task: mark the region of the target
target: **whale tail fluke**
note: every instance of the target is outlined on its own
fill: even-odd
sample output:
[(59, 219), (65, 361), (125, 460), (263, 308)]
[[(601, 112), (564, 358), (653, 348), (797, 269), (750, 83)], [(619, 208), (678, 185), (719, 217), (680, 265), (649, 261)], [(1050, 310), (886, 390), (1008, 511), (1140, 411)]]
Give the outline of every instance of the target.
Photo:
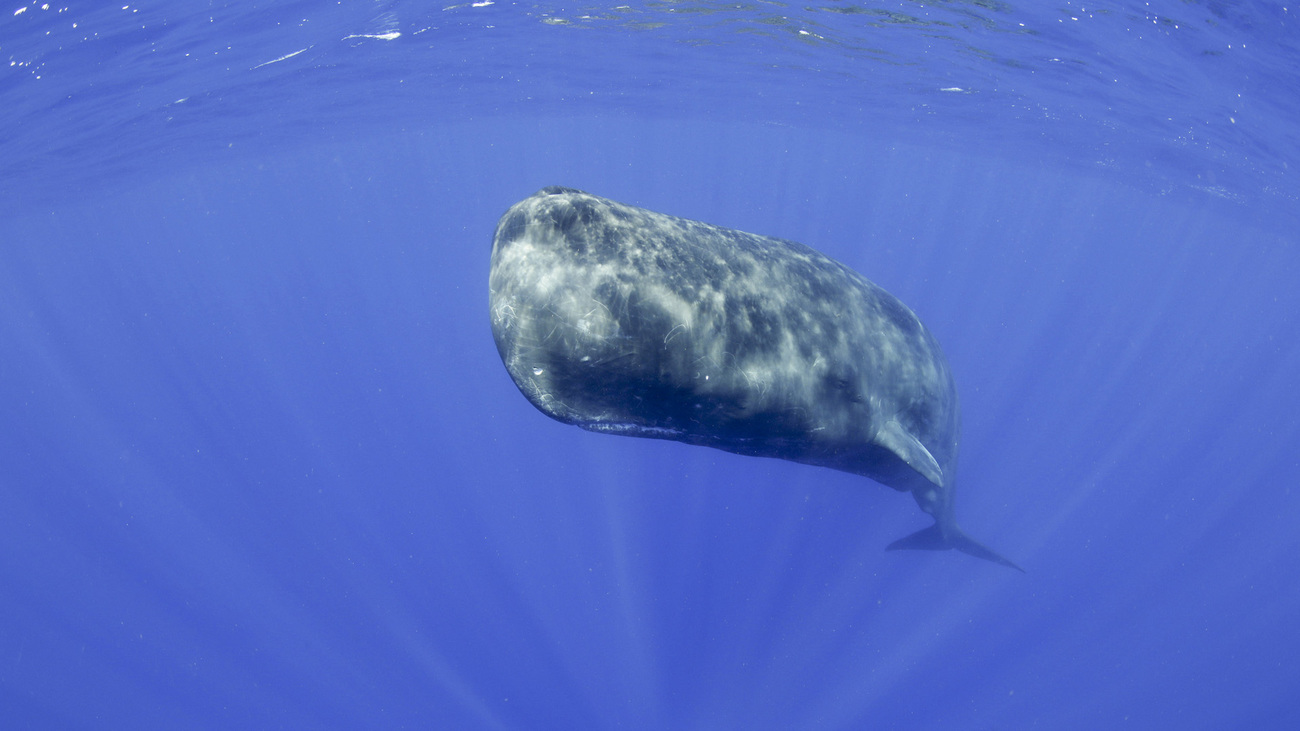
[(891, 543), (885, 550), (940, 550), (955, 549), (976, 557), (1024, 572), (1023, 568), (967, 535), (954, 525), (944, 529), (939, 523), (935, 524)]

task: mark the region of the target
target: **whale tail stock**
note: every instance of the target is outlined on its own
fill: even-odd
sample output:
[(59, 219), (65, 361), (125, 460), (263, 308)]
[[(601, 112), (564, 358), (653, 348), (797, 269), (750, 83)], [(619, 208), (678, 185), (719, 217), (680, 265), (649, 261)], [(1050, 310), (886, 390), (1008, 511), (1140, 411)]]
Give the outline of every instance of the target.
[(895, 541), (887, 546), (885, 550), (940, 550), (955, 549), (976, 557), (1024, 572), (1023, 568), (967, 535), (955, 525), (945, 527), (936, 522), (935, 524)]

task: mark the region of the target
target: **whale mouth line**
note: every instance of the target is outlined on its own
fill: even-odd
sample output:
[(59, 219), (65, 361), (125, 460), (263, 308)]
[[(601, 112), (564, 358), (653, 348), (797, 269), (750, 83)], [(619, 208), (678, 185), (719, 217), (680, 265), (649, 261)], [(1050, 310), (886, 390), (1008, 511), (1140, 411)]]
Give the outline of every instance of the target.
[(683, 430), (665, 427), (650, 426), (628, 422), (591, 421), (577, 424), (584, 429), (594, 432), (631, 436), (638, 436), (667, 438), (671, 439), (680, 437), (684, 434)]

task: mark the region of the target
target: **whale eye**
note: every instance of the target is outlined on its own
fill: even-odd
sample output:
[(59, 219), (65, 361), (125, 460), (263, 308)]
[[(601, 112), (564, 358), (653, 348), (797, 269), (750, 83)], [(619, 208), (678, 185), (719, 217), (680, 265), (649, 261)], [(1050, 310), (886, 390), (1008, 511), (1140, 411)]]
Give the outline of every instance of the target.
[(544, 373), (544, 369), (540, 367), (534, 367), (532, 371), (535, 376), (539, 376)]

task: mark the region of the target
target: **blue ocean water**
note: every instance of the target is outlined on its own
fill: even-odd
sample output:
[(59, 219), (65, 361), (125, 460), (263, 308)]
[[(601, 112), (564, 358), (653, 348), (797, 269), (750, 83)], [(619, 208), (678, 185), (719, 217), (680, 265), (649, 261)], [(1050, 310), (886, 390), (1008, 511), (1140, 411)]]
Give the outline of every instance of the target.
[[(0, 231), (0, 720), (5, 728), (1211, 728), (1293, 728), (1300, 723), (1300, 507), (1296, 484), (1300, 435), (1300, 27), (1294, 6), (1271, 2), (666, 2), (600, 6), (495, 2), (140, 2), (107, 7), (33, 3), (0, 9)], [(906, 301), (938, 336), (956, 373), (964, 419), (958, 514), (966, 530), (1027, 568), (1025, 575), (957, 553), (883, 552), (884, 545), (927, 524), (911, 499), (855, 475), (670, 443), (593, 434), (552, 422), (526, 403), (503, 370), (487, 325), (487, 267), (493, 227), (509, 204), (555, 183), (686, 218), (804, 242), (848, 264)]]

